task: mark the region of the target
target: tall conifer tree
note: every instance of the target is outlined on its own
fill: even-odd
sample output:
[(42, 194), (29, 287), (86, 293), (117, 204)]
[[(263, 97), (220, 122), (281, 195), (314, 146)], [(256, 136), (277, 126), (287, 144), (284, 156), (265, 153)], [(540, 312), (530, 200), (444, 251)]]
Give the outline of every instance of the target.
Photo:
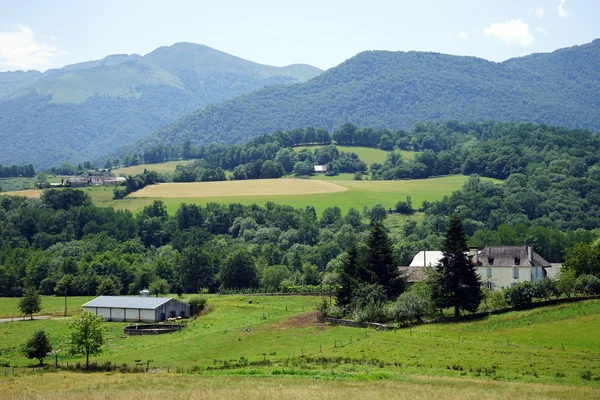
[(429, 278), (429, 282), (432, 288), (432, 298), (437, 307), (441, 309), (450, 307), (454, 307), (454, 314), (457, 319), (460, 315), (460, 309), (475, 312), (478, 308), (483, 296), (480, 277), (476, 274), (476, 268), (472, 263), (467, 253), (468, 249), (462, 224), (460, 218), (454, 214), (450, 219), (442, 249), (443, 257), (439, 264), (437, 265)]
[(377, 222), (372, 227), (368, 241), (369, 250), (368, 255), (367, 267), (373, 273), (374, 279), (372, 283), (379, 283), (386, 291), (388, 298), (394, 298), (403, 292), (405, 288), (405, 282), (402, 275), (394, 262), (393, 257), (391, 241), (387, 235), (382, 224)]

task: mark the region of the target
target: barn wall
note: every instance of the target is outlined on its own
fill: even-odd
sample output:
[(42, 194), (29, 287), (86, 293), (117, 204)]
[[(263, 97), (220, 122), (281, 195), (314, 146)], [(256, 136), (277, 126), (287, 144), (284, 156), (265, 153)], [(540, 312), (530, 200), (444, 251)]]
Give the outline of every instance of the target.
[(162, 321), (167, 318), (176, 317), (180, 316), (185, 318), (189, 318), (190, 314), (190, 309), (189, 304), (181, 302), (174, 299), (172, 299), (167, 302), (163, 304), (155, 309), (155, 315), (156, 321)]

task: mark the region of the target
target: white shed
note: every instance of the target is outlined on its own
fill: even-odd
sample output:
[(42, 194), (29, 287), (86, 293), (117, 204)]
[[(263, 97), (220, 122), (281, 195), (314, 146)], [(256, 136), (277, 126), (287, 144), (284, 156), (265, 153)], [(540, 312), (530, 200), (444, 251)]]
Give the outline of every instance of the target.
[(89, 311), (97, 315), (102, 315), (106, 321), (127, 321), (150, 322), (159, 322), (169, 318), (178, 317), (189, 318), (190, 314), (190, 308), (189, 304), (170, 298), (142, 297), (112, 296), (102, 296), (82, 305), (84, 311)]

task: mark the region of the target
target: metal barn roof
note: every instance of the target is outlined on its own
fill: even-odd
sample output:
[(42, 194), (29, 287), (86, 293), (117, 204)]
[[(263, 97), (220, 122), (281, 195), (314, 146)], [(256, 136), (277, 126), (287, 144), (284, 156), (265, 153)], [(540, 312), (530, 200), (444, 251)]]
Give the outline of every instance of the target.
[(410, 262), (410, 267), (427, 267), (429, 266), (434, 267), (440, 262), (443, 257), (443, 253), (440, 251), (421, 251), (415, 255), (411, 263)]
[(116, 296), (101, 296), (83, 305), (83, 307), (121, 308), (134, 309), (154, 309), (167, 302), (173, 298), (140, 297)]

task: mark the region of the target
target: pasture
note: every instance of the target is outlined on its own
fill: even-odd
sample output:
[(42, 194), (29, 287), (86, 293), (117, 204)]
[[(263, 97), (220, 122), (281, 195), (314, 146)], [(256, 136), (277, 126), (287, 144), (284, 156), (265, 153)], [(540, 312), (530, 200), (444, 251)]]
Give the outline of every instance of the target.
[(193, 160), (180, 160), (176, 161), (171, 161), (162, 163), (148, 164), (141, 164), (134, 166), (126, 167), (122, 167), (111, 170), (117, 176), (124, 176), (141, 174), (146, 170), (151, 171), (155, 171), (159, 173), (171, 173), (175, 172), (177, 165), (183, 165), (188, 164), (193, 162)]
[[(92, 196), (93, 203), (98, 206), (137, 211), (156, 200), (163, 200), (169, 213), (173, 215), (182, 203), (204, 205), (209, 202), (224, 204), (239, 203), (246, 205), (255, 204), (263, 205), (268, 202), (288, 205), (299, 208), (304, 208), (309, 205), (313, 206), (320, 215), (327, 207), (338, 206), (345, 214), (351, 207), (360, 210), (365, 206), (370, 207), (376, 204), (381, 204), (387, 208), (393, 208), (397, 201), (405, 200), (406, 196), (411, 196), (414, 208), (419, 208), (424, 201), (437, 201), (459, 189), (467, 180), (469, 176), (457, 175), (416, 180), (376, 181), (367, 180), (359, 181), (352, 180), (346, 173), (339, 177), (315, 176), (310, 179), (292, 179), (286, 178), (267, 180), (258, 180), (182, 183), (171, 183), (152, 185), (132, 194), (121, 200), (113, 200), (113, 187), (90, 187), (82, 189)], [(29, 190), (2, 194), (21, 195), (32, 197), (40, 197), (41, 190)], [(498, 183), (502, 181), (486, 178), (482, 179)]]
[[(65, 303), (64, 297), (46, 296), (42, 296), (41, 305), (41, 312), (34, 314), (34, 317), (38, 315), (63, 315)], [(18, 308), (18, 298), (0, 298), (0, 319), (5, 318), (20, 317), (21, 314)], [(68, 315), (71, 315), (82, 310), (81, 305), (95, 297), (77, 296), (69, 296), (67, 299), (67, 307)]]
[[(377, 148), (373, 148), (353, 146), (335, 146), (341, 151), (351, 153), (356, 153), (361, 160), (365, 162), (368, 166), (374, 163), (381, 163), (385, 162), (386, 158), (390, 151), (382, 150)], [(401, 150), (395, 150), (400, 153), (405, 160), (413, 159), (418, 152)], [(297, 152), (303, 149), (309, 149), (311, 150), (326, 147), (322, 145), (317, 145), (313, 146), (307, 145), (309, 146), (298, 146), (293, 148)]]
[[(155, 376), (167, 376), (174, 381), (189, 382), (193, 386), (197, 375), (220, 382), (231, 382), (231, 388), (244, 388), (248, 380), (256, 379), (256, 384), (290, 389), (290, 395), (299, 398), (304, 394), (293, 382), (305, 380), (321, 382), (347, 381), (348, 386), (357, 385), (367, 392), (371, 387), (369, 381), (380, 380), (382, 394), (401, 389), (404, 385), (422, 396), (444, 397), (442, 390), (453, 390), (474, 398), (502, 398), (519, 394), (537, 398), (551, 397), (556, 398), (596, 398), (600, 393), (600, 352), (597, 336), (600, 326), (600, 299), (497, 315), (478, 321), (449, 324), (424, 325), (393, 331), (381, 331), (326, 325), (317, 322), (314, 309), (322, 298), (310, 296), (211, 296), (209, 300), (210, 312), (189, 323), (183, 331), (169, 335), (128, 337), (123, 335), (124, 323), (106, 323), (108, 340), (103, 353), (91, 361), (133, 365), (149, 360)], [(60, 349), (68, 332), (67, 319), (10, 322), (0, 324), (0, 358), (18, 367), (36, 364), (19, 354), (20, 345), (37, 329), (46, 329), (55, 347)], [(0, 383), (0, 391), (21, 390), (29, 377), (25, 376)], [(115, 380), (117, 392), (127, 389), (128, 375), (115, 374), (90, 374), (91, 378), (108, 376)], [(51, 381), (73, 375), (61, 372), (44, 374), (40, 379)], [(59, 355), (59, 363), (82, 361), (82, 357)], [(334, 399), (350, 393), (339, 387), (331, 392)], [(138, 375), (140, 381), (155, 379), (152, 374)], [(74, 384), (73, 389), (86, 387), (82, 381)]]

